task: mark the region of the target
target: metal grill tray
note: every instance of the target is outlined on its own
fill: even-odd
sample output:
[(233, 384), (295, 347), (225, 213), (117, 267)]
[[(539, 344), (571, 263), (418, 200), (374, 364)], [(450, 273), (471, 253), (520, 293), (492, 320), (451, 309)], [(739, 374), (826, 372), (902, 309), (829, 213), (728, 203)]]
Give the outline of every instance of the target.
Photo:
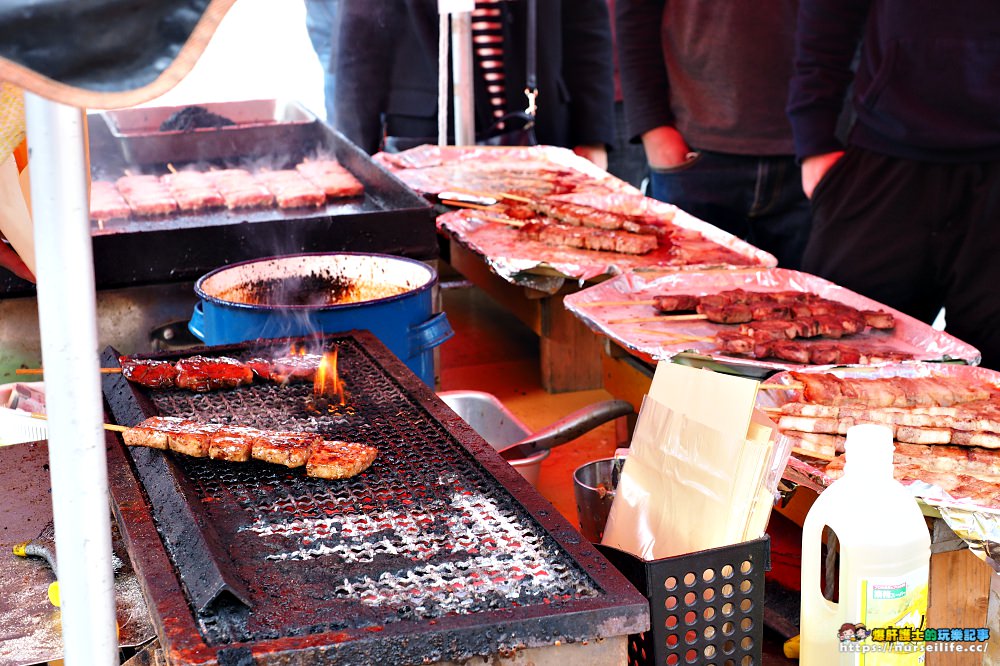
[[(376, 446), (380, 454), (370, 469), (351, 480), (335, 481), (307, 478), (302, 471), (254, 462), (237, 464), (140, 449), (113, 446), (110, 473), (113, 501), (152, 609), (158, 633), (172, 663), (241, 663), (252, 654), (255, 664), (371, 663), (420, 664), (635, 633), (648, 627), (648, 607), (644, 598), (483, 440), (367, 332), (355, 331), (322, 339), (338, 348), (338, 372), (347, 384), (349, 406), (329, 416), (310, 416), (303, 408), (312, 387), (263, 385), (199, 394), (179, 390), (149, 391), (132, 385), (119, 375), (105, 376), (104, 392), (117, 422), (130, 426), (155, 413), (272, 429), (316, 431), (330, 438), (352, 439)], [(290, 340), (271, 340), (186, 351), (249, 357), (287, 352)], [(223, 582), (212, 599), (195, 579), (205, 573), (196, 560), (214, 557)], [(157, 503), (164, 495), (185, 498), (181, 511)], [(118, 364), (115, 350), (105, 352), (105, 366)], [(197, 544), (176, 535), (193, 530)], [(177, 353), (156, 356), (176, 360)]]
[[(271, 208), (235, 211), (221, 210), (152, 219), (112, 220), (92, 227), (96, 287), (104, 289), (168, 282), (192, 281), (217, 267), (267, 256), (308, 252), (371, 252), (405, 256), (422, 260), (436, 258), (439, 253), (432, 206), (343, 136), (320, 121), (284, 123), (219, 131), (214, 137), (192, 131), (172, 137), (172, 141), (152, 144), (162, 150), (155, 158), (148, 147), (141, 152), (144, 162), (132, 161), (128, 135), (116, 140), (101, 116), (91, 115), (88, 122), (93, 179), (115, 179), (126, 172), (166, 174), (169, 164), (179, 169), (190, 163), (202, 168), (227, 166), (283, 168), (316, 155), (333, 155), (366, 186), (363, 197), (330, 202), (318, 209), (289, 209)], [(0, 294), (21, 295), (34, 293), (34, 285), (5, 271), (0, 277)]]

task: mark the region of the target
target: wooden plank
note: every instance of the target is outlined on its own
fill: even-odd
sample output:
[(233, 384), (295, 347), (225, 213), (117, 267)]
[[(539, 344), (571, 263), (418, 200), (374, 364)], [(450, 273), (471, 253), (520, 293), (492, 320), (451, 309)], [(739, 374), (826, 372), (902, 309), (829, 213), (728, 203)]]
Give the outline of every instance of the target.
[(601, 388), (601, 360), (603, 353), (601, 339), (563, 306), (562, 298), (578, 289), (575, 283), (562, 289), (554, 295), (512, 284), (493, 272), (481, 257), (451, 239), (449, 246), (450, 264), (470, 281), (497, 301), (539, 336), (541, 382), (546, 391), (553, 393)]
[[(987, 626), (987, 615), (992, 569), (966, 548), (946, 552), (934, 553), (931, 558), (928, 612), (926, 626), (930, 628), (978, 628)], [(931, 666), (977, 666), (983, 664), (983, 652), (933, 652), (926, 655), (926, 665)], [(977, 643), (958, 643), (964, 646), (973, 646)]]
[(601, 362), (603, 355), (603, 346), (599, 337), (563, 305), (563, 293), (541, 299), (541, 329), (540, 344), (542, 385), (550, 393), (600, 388), (602, 384)]

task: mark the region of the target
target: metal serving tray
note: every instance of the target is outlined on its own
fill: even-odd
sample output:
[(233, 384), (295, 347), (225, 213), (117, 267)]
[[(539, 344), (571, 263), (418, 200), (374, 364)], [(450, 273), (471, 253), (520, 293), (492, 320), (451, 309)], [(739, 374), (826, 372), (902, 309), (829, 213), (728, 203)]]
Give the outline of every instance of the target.
[[(196, 105), (164, 107), (141, 107), (101, 112), (98, 114), (106, 124), (110, 133), (119, 143), (124, 156), (129, 163), (137, 165), (160, 162), (166, 155), (176, 162), (190, 162), (232, 157), (233, 145), (245, 145), (261, 141), (268, 143), (273, 142), (275, 132), (294, 132), (296, 128), (317, 122), (317, 116), (297, 102), (271, 99), (212, 103), (200, 103)], [(160, 131), (160, 127), (170, 116), (190, 106), (201, 107), (212, 113), (229, 118), (235, 125), (213, 128), (199, 128), (183, 131)]]
[[(158, 143), (155, 153), (143, 147), (144, 161), (129, 160), (136, 137), (113, 137), (105, 120), (94, 113), (89, 119), (92, 178), (114, 180), (128, 170), (134, 173), (167, 173), (169, 165), (181, 170), (187, 163), (202, 168), (234, 166), (283, 168), (317, 155), (332, 155), (366, 186), (363, 197), (333, 201), (321, 208), (284, 210), (279, 208), (238, 211), (218, 210), (153, 219), (112, 220), (99, 225), (92, 223), (95, 276), (98, 290), (193, 280), (220, 266), (277, 254), (339, 251), (384, 253), (424, 260), (436, 258), (439, 253), (432, 206), (335, 130), (318, 121), (279, 123), (216, 132), (212, 141), (200, 132), (177, 133), (167, 142)], [(35, 286), (6, 272), (0, 272), (0, 295), (31, 295)]]

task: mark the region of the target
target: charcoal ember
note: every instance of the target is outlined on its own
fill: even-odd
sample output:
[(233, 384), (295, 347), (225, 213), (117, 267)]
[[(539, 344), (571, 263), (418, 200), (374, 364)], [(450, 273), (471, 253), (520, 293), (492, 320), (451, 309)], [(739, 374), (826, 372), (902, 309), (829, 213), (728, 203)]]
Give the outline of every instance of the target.
[(159, 127), (159, 131), (189, 131), (201, 128), (216, 128), (236, 125), (235, 121), (210, 111), (204, 107), (198, 106), (188, 106), (170, 115)]

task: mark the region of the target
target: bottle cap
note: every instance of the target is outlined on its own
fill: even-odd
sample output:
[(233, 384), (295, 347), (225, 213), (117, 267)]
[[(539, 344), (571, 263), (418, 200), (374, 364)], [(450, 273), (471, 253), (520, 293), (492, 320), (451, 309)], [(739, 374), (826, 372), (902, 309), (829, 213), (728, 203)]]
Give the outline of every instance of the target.
[(848, 428), (845, 446), (847, 466), (853, 469), (863, 469), (867, 470), (885, 465), (891, 466), (894, 447), (892, 430), (887, 426), (875, 424), (861, 424)]

